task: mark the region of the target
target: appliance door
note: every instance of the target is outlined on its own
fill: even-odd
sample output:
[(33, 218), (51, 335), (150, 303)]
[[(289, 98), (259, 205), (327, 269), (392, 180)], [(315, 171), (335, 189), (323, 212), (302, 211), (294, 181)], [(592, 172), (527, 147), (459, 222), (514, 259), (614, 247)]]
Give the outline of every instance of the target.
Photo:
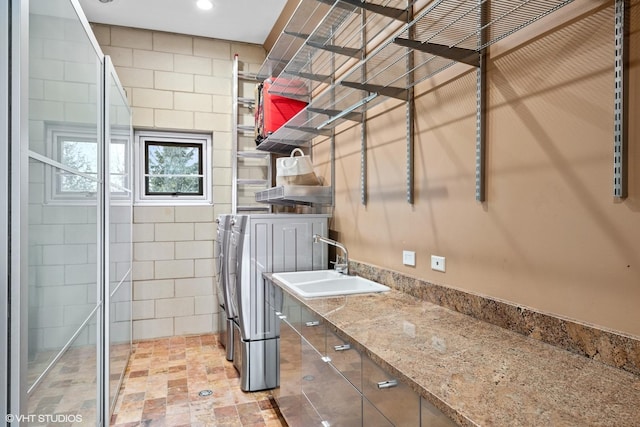
[(232, 215), (224, 215), (225, 219), (222, 238), (221, 253), (222, 259), (219, 261), (223, 272), (221, 276), (222, 280), (221, 296), (219, 296), (219, 302), (224, 305), (227, 319), (233, 319), (234, 315), (230, 303), (230, 280), (228, 271), (229, 265), (228, 259), (232, 251), (230, 247), (232, 230), (232, 224), (234, 221)]
[(217, 273), (216, 288), (219, 305), (226, 311), (225, 293), (226, 283), (226, 271), (224, 259), (228, 251), (225, 240), (229, 226), (229, 215), (220, 215), (217, 219), (217, 233), (214, 257), (217, 261), (216, 269)]
[(242, 259), (241, 252), (243, 248), (244, 235), (247, 217), (242, 215), (238, 215), (233, 217), (231, 221), (231, 229), (228, 246), (229, 248), (227, 257), (225, 257), (226, 269), (228, 302), (227, 307), (229, 318), (237, 323), (239, 319), (239, 305), (238, 301), (240, 297), (239, 282), (239, 271), (242, 267)]

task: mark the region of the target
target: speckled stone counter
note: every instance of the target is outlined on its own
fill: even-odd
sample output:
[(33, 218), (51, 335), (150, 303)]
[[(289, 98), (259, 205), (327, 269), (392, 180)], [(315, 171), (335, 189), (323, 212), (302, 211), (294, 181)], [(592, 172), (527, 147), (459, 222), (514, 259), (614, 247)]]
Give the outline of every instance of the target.
[(388, 293), (312, 299), (293, 296), (325, 319), (329, 328), (350, 341), (362, 352), (396, 376), (458, 423), (465, 426), (640, 426), (640, 377), (590, 359), (414, 297), (396, 290)]

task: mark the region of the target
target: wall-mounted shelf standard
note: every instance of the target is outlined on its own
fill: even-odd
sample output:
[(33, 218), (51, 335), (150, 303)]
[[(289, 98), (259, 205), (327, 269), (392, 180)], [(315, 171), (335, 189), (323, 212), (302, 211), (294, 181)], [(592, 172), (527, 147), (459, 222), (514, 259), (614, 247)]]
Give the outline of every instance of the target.
[(628, 197), (627, 180), (627, 166), (628, 112), (629, 84), (628, 80), (629, 54), (630, 12), (630, 0), (615, 0), (615, 55), (614, 78), (614, 139), (613, 192), (614, 198), (620, 200)]

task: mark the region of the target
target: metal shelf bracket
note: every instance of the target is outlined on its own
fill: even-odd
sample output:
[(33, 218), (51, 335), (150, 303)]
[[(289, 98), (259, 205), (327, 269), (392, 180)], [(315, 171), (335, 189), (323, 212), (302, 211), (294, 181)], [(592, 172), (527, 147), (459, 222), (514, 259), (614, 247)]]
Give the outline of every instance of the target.
[(377, 93), (381, 95), (402, 100), (406, 100), (408, 95), (408, 90), (404, 88), (400, 88), (363, 83), (347, 81), (341, 81), (340, 84), (344, 86), (365, 91), (372, 93)]
[(368, 3), (360, 0), (339, 0), (339, 3), (343, 3), (358, 7), (365, 10), (381, 15), (391, 18), (407, 22), (408, 20), (409, 13), (407, 10), (384, 6), (372, 3)]
[(424, 43), (414, 40), (402, 38), (395, 38), (393, 42), (401, 46), (410, 48), (437, 56), (445, 58), (470, 65), (478, 68), (480, 62), (478, 52), (475, 50), (460, 48), (453, 46), (451, 47), (444, 45), (432, 43)]

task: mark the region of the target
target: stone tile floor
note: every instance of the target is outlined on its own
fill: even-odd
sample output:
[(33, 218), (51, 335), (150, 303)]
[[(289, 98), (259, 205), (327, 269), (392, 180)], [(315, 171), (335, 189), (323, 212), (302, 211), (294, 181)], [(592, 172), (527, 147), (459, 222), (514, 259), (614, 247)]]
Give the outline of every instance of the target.
[[(180, 426), (269, 427), (286, 426), (286, 422), (280, 416), (270, 392), (246, 393), (240, 390), (238, 373), (226, 359), (224, 350), (220, 344), (217, 335), (174, 337), (134, 343), (133, 350), (111, 420), (111, 427), (156, 426), (176, 427)], [(212, 395), (203, 397), (198, 394), (203, 390), (212, 390)]]

